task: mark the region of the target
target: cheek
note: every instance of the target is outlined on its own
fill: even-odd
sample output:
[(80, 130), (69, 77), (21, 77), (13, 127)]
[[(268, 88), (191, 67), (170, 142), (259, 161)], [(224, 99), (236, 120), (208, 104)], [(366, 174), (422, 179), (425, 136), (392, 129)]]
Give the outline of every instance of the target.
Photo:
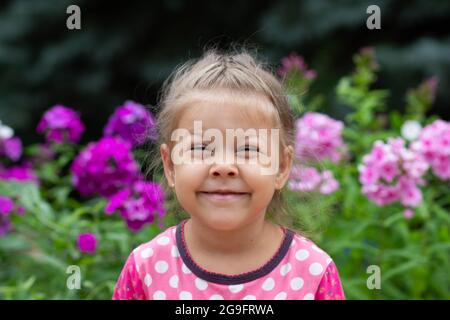
[(177, 193), (184, 194), (188, 194), (200, 188), (207, 172), (204, 166), (198, 165), (181, 165), (175, 167), (175, 178), (177, 186)]
[(263, 174), (261, 171), (259, 166), (246, 166), (242, 168), (241, 174), (242, 178), (248, 185), (250, 189), (257, 193), (261, 195), (266, 194), (273, 194), (273, 190), (275, 187), (275, 176), (271, 175)]

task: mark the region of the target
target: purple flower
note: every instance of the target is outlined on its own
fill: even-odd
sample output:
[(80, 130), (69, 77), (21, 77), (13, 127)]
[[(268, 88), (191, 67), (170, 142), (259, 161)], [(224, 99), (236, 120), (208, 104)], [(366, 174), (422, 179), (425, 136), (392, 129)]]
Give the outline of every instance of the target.
[(80, 252), (88, 253), (92, 253), (91, 254), (95, 252), (97, 247), (97, 240), (95, 234), (89, 233), (83, 233), (78, 236), (77, 242), (78, 248)]
[(57, 105), (46, 111), (44, 115), (37, 126), (37, 132), (41, 134), (46, 134), (46, 141), (53, 141), (58, 143), (67, 142), (78, 142), (82, 134), (85, 130), (85, 126), (81, 121), (78, 113), (71, 109), (61, 105)]
[(135, 102), (128, 100), (123, 105), (118, 107), (110, 117), (104, 131), (104, 136), (119, 136), (125, 140), (130, 142), (133, 146), (139, 145), (145, 142), (149, 139), (156, 140), (157, 136), (155, 124), (155, 120), (151, 112), (147, 110), (144, 106)]
[(15, 138), (11, 138), (4, 140), (0, 140), (0, 156), (5, 156), (9, 158), (13, 161), (16, 161), (21, 157), (22, 153), (22, 143), (20, 139), (21, 138), (13, 137)]
[(14, 206), (14, 203), (12, 199), (8, 197), (4, 196), (0, 196), (0, 214), (4, 215), (5, 216), (9, 215), (9, 213), (13, 210)]
[(87, 147), (81, 151), (74, 160), (70, 169), (72, 173), (72, 182), (75, 187), (82, 195), (87, 196), (98, 194), (106, 197), (111, 195), (135, 181), (139, 176), (138, 166), (133, 157), (130, 143), (118, 137), (103, 137), (100, 141), (89, 143)]
[(164, 195), (161, 186), (157, 183), (138, 180), (131, 186), (109, 197), (109, 202), (105, 209), (106, 214), (111, 214), (116, 211), (119, 211), (122, 217), (126, 222), (129, 229), (136, 232), (140, 230), (147, 223), (153, 223), (156, 213), (161, 217), (163, 217), (165, 213), (164, 202)]
[(3, 125), (0, 120), (0, 157), (5, 156), (9, 158), (13, 161), (17, 161), (21, 157), (22, 153), (22, 143), (20, 139), (16, 137), (13, 137), (14, 133), (13, 129), (7, 126)]
[(4, 236), (11, 228), (11, 223), (7, 217), (6, 216), (0, 215), (0, 236)]
[(29, 164), (23, 164), (25, 165), (20, 165), (14, 166), (7, 168), (0, 167), (0, 180), (13, 181), (28, 181), (32, 182), (36, 184), (39, 184), (39, 180), (38, 178)]
[(0, 196), (0, 236), (2, 236), (6, 234), (11, 228), (11, 223), (9, 219), (9, 215), (14, 211), (19, 215), (23, 215), (25, 210), (23, 207), (19, 206), (15, 206), (14, 200), (10, 198), (5, 196)]

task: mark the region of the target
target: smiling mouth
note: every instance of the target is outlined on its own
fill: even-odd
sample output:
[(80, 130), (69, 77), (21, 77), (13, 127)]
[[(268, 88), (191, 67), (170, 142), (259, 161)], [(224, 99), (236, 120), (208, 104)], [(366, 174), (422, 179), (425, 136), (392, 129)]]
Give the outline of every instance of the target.
[(238, 200), (243, 198), (248, 195), (250, 194), (248, 193), (236, 193), (228, 192), (230, 193), (206, 192), (200, 192), (200, 194), (211, 200), (226, 201)]

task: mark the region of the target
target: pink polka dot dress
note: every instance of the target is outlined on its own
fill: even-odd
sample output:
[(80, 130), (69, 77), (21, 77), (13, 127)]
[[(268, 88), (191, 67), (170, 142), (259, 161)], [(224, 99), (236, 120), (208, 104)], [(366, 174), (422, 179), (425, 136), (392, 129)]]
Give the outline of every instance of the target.
[(193, 260), (188, 251), (184, 239), (184, 226), (187, 220), (183, 220), (179, 225), (169, 228), (150, 241), (139, 246), (130, 254), (120, 275), (113, 294), (113, 300), (148, 300), (159, 299), (182, 300), (276, 300), (345, 299), (343, 290), (336, 266), (328, 254), (316, 246), (312, 241), (297, 234), (290, 229), (284, 228), (284, 239), (276, 254), (260, 268), (249, 272), (235, 275), (229, 275), (211, 272), (202, 268)]

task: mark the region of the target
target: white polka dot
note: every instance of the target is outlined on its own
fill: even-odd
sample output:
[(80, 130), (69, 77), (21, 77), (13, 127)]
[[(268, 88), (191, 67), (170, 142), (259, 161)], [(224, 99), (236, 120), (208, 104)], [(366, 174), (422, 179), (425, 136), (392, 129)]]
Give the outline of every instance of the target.
[(156, 261), (155, 268), (156, 272), (163, 274), (163, 273), (167, 272), (168, 268), (169, 267), (167, 262), (163, 261), (158, 261), (157, 263)]
[(211, 296), (209, 300), (224, 300), (224, 297), (218, 294), (215, 294)]
[(295, 277), (297, 278), (293, 278), (290, 282), (290, 287), (294, 290), (296, 291), (301, 289), (302, 288), (304, 284), (304, 280), (300, 277)]
[(162, 291), (158, 290), (160, 291), (156, 291), (153, 295), (153, 299), (156, 300), (165, 300), (166, 298), (166, 294)]
[(233, 293), (237, 293), (241, 291), (244, 287), (243, 283), (238, 285), (231, 285), (229, 286), (229, 290)]
[(144, 282), (147, 287), (149, 287), (151, 285), (152, 281), (152, 276), (151, 278), (150, 274), (149, 275), (148, 272), (144, 278)]
[(256, 300), (256, 297), (253, 295), (249, 295), (245, 296), (242, 300)]
[(314, 300), (314, 295), (311, 293), (306, 294), (303, 299), (304, 300)]
[(183, 273), (188, 274), (192, 273), (191, 272), (191, 271), (183, 262), (182, 269)]
[(287, 293), (285, 292), (281, 292), (277, 294), (274, 298), (274, 300), (286, 300), (287, 296)]
[(137, 272), (139, 272), (139, 265), (137, 264), (135, 265), (136, 267)]
[(172, 246), (171, 253), (172, 257), (177, 257), (181, 256), (179, 254), (178, 248), (176, 246)]
[(309, 252), (308, 251), (304, 249), (301, 249), (297, 251), (295, 256), (297, 260), (302, 261), (306, 260), (309, 256)]
[(147, 248), (142, 251), (141, 252), (141, 258), (146, 259), (152, 256), (153, 254), (153, 249), (151, 248)]
[(179, 279), (177, 275), (175, 275), (170, 278), (169, 283), (172, 288), (178, 288), (178, 285)]
[(269, 278), (265, 280), (262, 286), (262, 289), (266, 291), (268, 291), (272, 290), (275, 286), (275, 282), (273, 278)]
[(280, 270), (280, 274), (283, 276), (285, 276), (292, 268), (291, 264), (289, 263), (287, 263), (281, 267)]
[(180, 299), (183, 300), (192, 300), (192, 294), (190, 292), (186, 291), (182, 291), (179, 296)]
[(321, 274), (323, 270), (323, 266), (319, 263), (312, 263), (309, 268), (309, 270), (310, 274), (316, 276)]
[(170, 239), (166, 236), (162, 236), (157, 239), (157, 243), (160, 245), (167, 245), (170, 241)]
[(207, 282), (201, 279), (197, 278), (195, 280), (195, 284), (197, 288), (197, 289), (201, 290), (205, 290), (208, 286)]

